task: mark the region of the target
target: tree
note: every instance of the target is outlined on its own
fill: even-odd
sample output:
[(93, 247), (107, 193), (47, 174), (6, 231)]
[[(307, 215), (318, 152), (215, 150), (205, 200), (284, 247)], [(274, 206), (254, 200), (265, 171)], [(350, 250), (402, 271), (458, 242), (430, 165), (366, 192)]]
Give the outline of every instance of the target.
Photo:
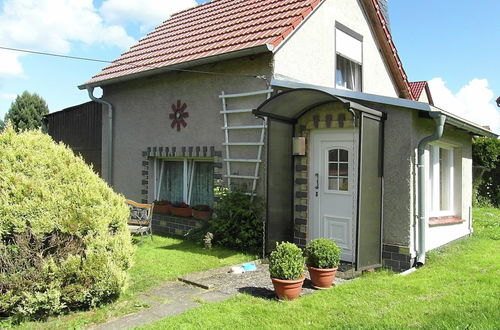
[(12, 103), (10, 108), (5, 117), (5, 122), (11, 121), (13, 126), (16, 131), (37, 129), (41, 127), (43, 116), (49, 113), (49, 110), (47, 104), (44, 99), (35, 93), (31, 94), (25, 90), (21, 95), (16, 97), (16, 100)]
[(0, 132), (3, 130), (4, 126), (4, 122), (0, 119)]

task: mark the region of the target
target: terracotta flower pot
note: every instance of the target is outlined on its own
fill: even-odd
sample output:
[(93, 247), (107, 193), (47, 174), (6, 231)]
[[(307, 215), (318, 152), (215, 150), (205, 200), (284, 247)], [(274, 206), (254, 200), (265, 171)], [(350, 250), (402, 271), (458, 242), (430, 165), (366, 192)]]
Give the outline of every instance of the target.
[(296, 298), (300, 295), (305, 277), (303, 275), (300, 279), (296, 280), (282, 280), (275, 278), (271, 278), (275, 291), (276, 296), (280, 300), (292, 300)]
[(335, 285), (333, 283), (338, 267), (326, 269), (316, 268), (311, 266), (307, 266), (310, 276), (312, 282), (312, 286), (317, 289), (327, 289)]
[(165, 205), (155, 205), (154, 209), (154, 213), (163, 214), (170, 214), (171, 205), (169, 204)]
[(210, 219), (211, 215), (211, 211), (202, 211), (193, 209), (192, 211), (192, 215), (195, 219), (202, 220), (206, 220)]
[(171, 210), (171, 214), (175, 216), (187, 217), (191, 217), (192, 213), (192, 209), (191, 207), (185, 208), (173, 207), (172, 205)]

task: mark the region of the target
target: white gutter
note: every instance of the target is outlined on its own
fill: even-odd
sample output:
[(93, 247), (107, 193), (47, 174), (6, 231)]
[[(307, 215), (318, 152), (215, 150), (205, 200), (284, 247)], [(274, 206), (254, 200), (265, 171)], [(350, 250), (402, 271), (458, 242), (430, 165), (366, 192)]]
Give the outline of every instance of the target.
[(106, 180), (111, 187), (113, 184), (113, 172), (112, 174), (113, 168), (113, 107), (111, 103), (101, 98), (98, 98), (93, 95), (94, 87), (88, 86), (87, 89), (90, 99), (94, 101), (108, 106), (108, 145), (107, 176)]

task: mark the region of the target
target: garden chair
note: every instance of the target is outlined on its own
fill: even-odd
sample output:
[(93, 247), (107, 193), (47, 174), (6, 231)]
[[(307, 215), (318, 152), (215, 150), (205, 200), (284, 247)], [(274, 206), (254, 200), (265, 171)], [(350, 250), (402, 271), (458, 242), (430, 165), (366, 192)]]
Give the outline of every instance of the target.
[(130, 214), (128, 222), (128, 226), (129, 230), (132, 234), (141, 234), (141, 244), (143, 241), (145, 236), (149, 235), (153, 241), (152, 227), (153, 204), (143, 204), (135, 202), (131, 200), (126, 200), (126, 204), (127, 204), (130, 210)]

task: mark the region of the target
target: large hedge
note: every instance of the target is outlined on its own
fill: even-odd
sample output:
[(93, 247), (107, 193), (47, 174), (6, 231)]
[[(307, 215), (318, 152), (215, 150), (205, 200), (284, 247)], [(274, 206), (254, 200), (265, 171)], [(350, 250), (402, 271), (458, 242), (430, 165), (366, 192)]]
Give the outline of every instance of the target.
[(113, 192), (85, 163), (81, 158), (77, 157), (64, 145), (55, 144), (50, 137), (40, 132), (28, 131), (17, 134), (8, 126), (0, 135), (0, 316), (15, 316), (23, 318), (40, 318), (74, 309), (89, 308), (117, 297), (126, 284), (126, 269), (130, 267), (133, 248), (126, 224), (128, 213), (123, 197)]

